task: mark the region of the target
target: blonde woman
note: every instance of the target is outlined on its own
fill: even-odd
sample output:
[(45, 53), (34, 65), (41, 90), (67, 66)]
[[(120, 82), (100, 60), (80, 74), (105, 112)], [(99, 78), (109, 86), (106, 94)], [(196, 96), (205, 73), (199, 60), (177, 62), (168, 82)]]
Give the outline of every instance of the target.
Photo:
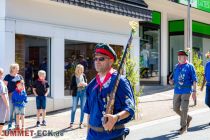
[(8, 129), (9, 131), (12, 127), (12, 125), (13, 117), (14, 107), (12, 103), (12, 97), (11, 99), (13, 91), (15, 91), (16, 87), (16, 82), (24, 79), (23, 78), (19, 73), (18, 75), (19, 69), (19, 64), (15, 63), (13, 64), (11, 64), (10, 67), (10, 73), (6, 75), (4, 79), (4, 83), (5, 83), (8, 89), (9, 97), (10, 113), (10, 119), (8, 125)]
[(71, 113), (71, 117), (70, 128), (72, 127), (74, 122), (76, 110), (78, 103), (79, 99), (80, 101), (80, 107), (81, 111), (80, 120), (79, 128), (82, 128), (82, 125), (84, 117), (84, 107), (86, 99), (85, 90), (86, 85), (87, 87), (87, 81), (86, 77), (84, 73), (84, 67), (80, 64), (79, 64), (76, 66), (75, 73), (72, 77), (70, 88), (72, 91), (72, 96), (73, 100)]

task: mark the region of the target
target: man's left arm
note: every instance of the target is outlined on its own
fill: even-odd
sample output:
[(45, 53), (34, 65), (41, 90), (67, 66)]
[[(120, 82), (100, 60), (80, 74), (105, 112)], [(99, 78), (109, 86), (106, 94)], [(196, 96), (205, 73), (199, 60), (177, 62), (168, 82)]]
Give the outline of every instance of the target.
[(134, 98), (133, 91), (130, 85), (130, 82), (125, 78), (121, 78), (116, 95), (117, 98), (114, 100), (118, 100), (120, 103), (120, 107), (119, 106), (115, 106), (120, 108), (117, 109), (120, 109), (121, 111), (116, 113), (112, 115), (113, 114), (107, 114), (103, 117), (107, 117), (108, 119), (108, 121), (105, 125), (104, 123), (104, 128), (107, 130), (111, 130), (118, 121), (121, 125), (122, 124), (126, 123), (131, 120), (134, 115), (135, 109), (135, 103)]
[(197, 77), (196, 72), (194, 66), (192, 66), (192, 78), (193, 84), (193, 88), (192, 93), (193, 91), (192, 96), (192, 97), (195, 102), (196, 98), (197, 86)]
[(197, 82), (195, 80), (193, 83), (193, 92), (192, 90), (193, 94), (192, 92), (192, 97), (194, 101), (196, 100), (196, 96), (197, 90), (196, 92)]

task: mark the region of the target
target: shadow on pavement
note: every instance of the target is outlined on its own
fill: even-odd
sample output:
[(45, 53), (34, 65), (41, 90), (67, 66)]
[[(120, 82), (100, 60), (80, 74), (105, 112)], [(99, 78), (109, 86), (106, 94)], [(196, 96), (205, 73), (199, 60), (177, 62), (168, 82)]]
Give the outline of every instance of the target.
[[(167, 134), (155, 137), (148, 138), (144, 138), (140, 140), (169, 140), (172, 139), (170, 140), (177, 138), (179, 138), (177, 137), (181, 135), (178, 134), (178, 131), (172, 131), (172, 133)], [(199, 131), (203, 130), (208, 129), (210, 128), (210, 125), (208, 124), (203, 124), (201, 125), (200, 125), (188, 128), (188, 132), (192, 132)]]
[[(68, 127), (57, 131), (53, 131), (53, 134), (52, 135), (53, 135), (57, 138), (63, 136), (64, 134), (65, 133), (79, 129), (81, 129), (79, 127), (75, 128), (70, 128)], [(38, 138), (45, 137), (49, 135), (37, 135), (31, 138), (36, 138), (34, 139)], [(55, 134), (60, 134), (58, 136), (54, 135)], [(46, 132), (48, 132), (47, 129)]]
[(58, 132), (66, 133), (67, 132), (73, 131), (81, 128), (78, 127), (74, 128), (70, 128), (69, 127), (56, 131), (55, 132), (55, 133)]
[(174, 100), (172, 99), (165, 99), (161, 100), (157, 100), (147, 101), (141, 101), (141, 103), (143, 103), (156, 102), (167, 101)]
[(143, 86), (143, 92), (141, 96), (150, 95), (157, 93), (164, 92), (170, 90), (174, 89), (173, 88), (173, 87), (169, 85), (165, 86), (155, 85), (157, 86), (153, 85), (155, 86)]
[(28, 127), (24, 128), (26, 129), (31, 129), (36, 128), (36, 125)]
[(167, 140), (172, 139), (170, 140), (177, 138), (178, 138), (179, 134), (178, 135), (178, 131), (174, 131), (171, 133), (167, 134), (155, 137), (148, 138), (144, 138), (140, 140)]
[[(71, 107), (67, 108), (66, 108), (53, 111), (47, 112), (47, 116), (49, 116), (56, 115), (56, 114), (65, 112), (70, 111)], [(29, 118), (36, 117), (36, 113), (35, 115), (25, 116), (25, 118)], [(79, 109), (79, 106), (78, 107)], [(41, 115), (40, 114), (40, 116), (41, 116)]]
[(192, 127), (188, 128), (188, 132), (192, 132), (197, 131), (208, 129), (210, 128), (210, 126), (207, 122), (207, 124), (204, 124)]

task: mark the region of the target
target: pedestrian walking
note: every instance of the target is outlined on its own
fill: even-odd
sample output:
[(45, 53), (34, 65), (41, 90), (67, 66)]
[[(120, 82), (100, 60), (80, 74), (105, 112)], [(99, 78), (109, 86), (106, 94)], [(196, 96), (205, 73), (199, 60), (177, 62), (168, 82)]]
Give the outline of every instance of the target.
[(86, 95), (85, 90), (86, 92), (87, 81), (86, 77), (84, 73), (84, 66), (80, 64), (79, 64), (76, 66), (75, 73), (72, 77), (70, 88), (70, 90), (72, 97), (73, 100), (72, 105), (71, 113), (70, 124), (70, 128), (72, 127), (74, 122), (76, 110), (77, 108), (78, 102), (80, 99), (80, 108), (81, 112), (80, 119), (79, 128), (83, 128), (83, 125), (82, 125), (84, 117), (84, 107), (86, 100)]
[[(181, 50), (179, 51), (178, 52), (178, 63), (175, 67), (173, 74), (173, 78), (169, 80), (169, 81), (170, 84), (174, 84), (174, 90), (173, 105), (173, 109), (181, 118), (180, 117), (180, 122), (181, 128), (179, 129), (179, 133), (182, 134), (186, 132), (187, 132), (187, 128), (188, 128), (192, 119), (192, 117), (188, 115), (189, 105), (189, 100), (192, 92), (192, 97), (195, 101), (196, 97), (196, 88), (197, 78), (194, 66), (187, 61), (188, 57), (188, 53), (182, 50)], [(181, 111), (180, 109), (181, 107)]]
[[(205, 66), (204, 76), (203, 80), (204, 79), (201, 87), (201, 91), (203, 91), (204, 86), (206, 83), (206, 94), (205, 99), (205, 103), (210, 109), (210, 60), (208, 60), (208, 61)], [(210, 59), (210, 53), (209, 51), (206, 55), (207, 59), (209, 59)], [(209, 124), (210, 126), (210, 123)]]
[[(96, 76), (88, 85), (86, 90), (87, 98), (85, 107), (84, 112), (88, 114), (88, 125), (87, 140), (124, 140), (128, 129), (126, 129), (124, 124), (128, 122), (133, 118), (134, 114), (134, 102), (133, 91), (130, 84), (129, 80), (124, 76), (120, 76), (120, 80), (116, 94), (115, 98), (113, 114), (106, 114), (106, 108), (109, 102), (111, 92), (115, 85), (112, 85), (116, 79), (117, 75), (117, 71), (112, 68), (113, 63), (116, 61), (116, 54), (114, 50), (107, 44), (100, 43), (96, 45), (94, 55), (95, 53), (94, 63), (96, 71), (98, 72)], [(107, 118), (107, 122), (105, 121)]]

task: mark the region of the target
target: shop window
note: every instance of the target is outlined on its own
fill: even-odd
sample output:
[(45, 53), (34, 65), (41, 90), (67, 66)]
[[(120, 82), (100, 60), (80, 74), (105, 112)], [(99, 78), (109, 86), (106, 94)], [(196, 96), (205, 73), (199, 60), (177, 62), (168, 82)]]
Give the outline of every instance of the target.
[[(65, 96), (69, 96), (70, 94), (70, 88), (71, 78), (74, 73), (76, 65), (78, 64), (82, 64), (84, 66), (85, 72), (88, 82), (89, 82), (95, 77), (96, 73), (94, 66), (94, 60), (93, 62), (94, 55), (94, 51), (96, 44), (96, 43), (83, 42), (79, 41), (65, 40), (65, 73), (64, 77), (65, 81)], [(118, 45), (111, 45), (111, 46), (115, 51), (119, 59), (121, 55), (123, 47)]]
[(170, 49), (169, 55), (170, 59), (170, 63), (169, 74), (172, 73), (175, 67), (175, 66), (178, 62), (177, 52), (180, 50), (184, 50), (184, 35), (171, 35), (170, 38), (170, 47), (169, 51)]
[(16, 35), (15, 38), (15, 61), (20, 65), (20, 69), (19, 73), (24, 77), (26, 89), (28, 95), (33, 95), (32, 88), (32, 86), (35, 80), (38, 79), (38, 72), (39, 70), (43, 70), (46, 71), (47, 76), (46, 77), (46, 81), (47, 79), (50, 84), (50, 39), (48, 38), (31, 36), (23, 35)]
[(160, 28), (155, 26), (154, 28), (150, 23), (148, 27), (145, 23), (144, 26), (140, 27), (140, 34), (142, 38), (140, 42), (140, 56), (139, 60), (140, 64), (140, 78), (141, 84), (150, 84), (157, 83), (157, 85), (160, 81)]
[(207, 62), (207, 57), (206, 59), (205, 55), (210, 49), (210, 36), (206, 36), (198, 35), (199, 34), (195, 35), (197, 34), (193, 35), (192, 40), (193, 41), (192, 46), (194, 52), (196, 52), (199, 57), (199, 58), (203, 60), (203, 65), (205, 66)]

